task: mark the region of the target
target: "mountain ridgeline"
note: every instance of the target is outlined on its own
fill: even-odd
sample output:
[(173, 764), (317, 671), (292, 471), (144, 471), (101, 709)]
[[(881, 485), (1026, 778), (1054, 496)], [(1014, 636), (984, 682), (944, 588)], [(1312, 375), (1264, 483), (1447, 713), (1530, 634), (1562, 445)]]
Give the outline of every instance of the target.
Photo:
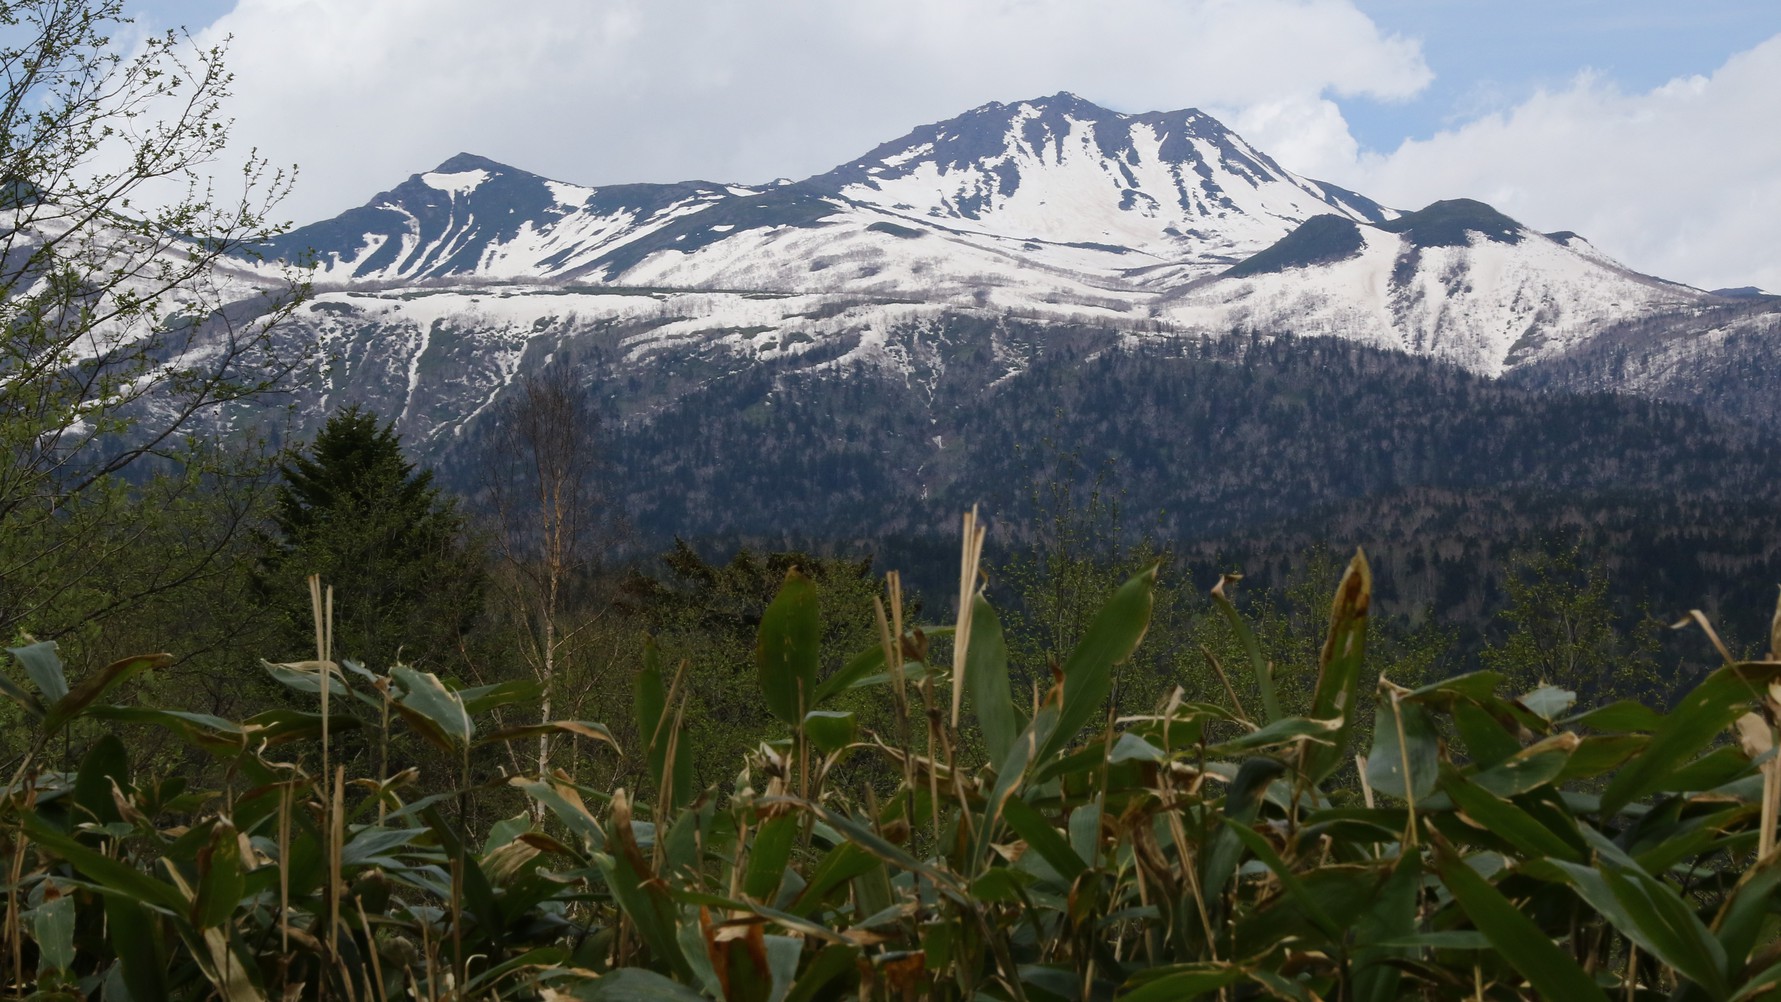
[[(1745, 530), (1774, 523), (1770, 489), (1781, 473), (1781, 301), (1754, 290), (1705, 291), (1632, 271), (1572, 232), (1537, 233), (1480, 201), (1455, 197), (1410, 212), (1290, 171), (1200, 110), (1123, 115), (1062, 94), (1010, 104), (992, 103), (923, 127), (809, 179), (758, 185), (699, 181), (590, 187), (551, 180), (464, 153), (335, 218), (293, 231), (262, 250), (271, 261), (313, 259), (316, 292), (281, 335), (314, 360), (298, 410), (298, 433), (351, 402), (391, 417), (411, 448), (467, 492), (502, 398), (523, 373), (566, 366), (602, 412), (612, 495), (645, 551), (681, 536), (718, 543), (803, 544), (918, 550), (949, 535), (957, 510), (982, 502), (1008, 544), (1033, 540), (1035, 484), (1094, 476), (1123, 502), (1129, 525), (1191, 552), (1278, 562), (1255, 543), (1268, 533), (1352, 543), (1365, 510), (1404, 530), (1374, 545), (1420, 553), (1418, 510), (1490, 512), (1462, 523), (1493, 537), (1488, 552), (1557, 534), (1623, 540), (1646, 511), (1743, 554), (1719, 562), (1744, 579), (1773, 574), (1773, 557)], [(1403, 572), (1423, 607), (1465, 610), (1482, 594)]]

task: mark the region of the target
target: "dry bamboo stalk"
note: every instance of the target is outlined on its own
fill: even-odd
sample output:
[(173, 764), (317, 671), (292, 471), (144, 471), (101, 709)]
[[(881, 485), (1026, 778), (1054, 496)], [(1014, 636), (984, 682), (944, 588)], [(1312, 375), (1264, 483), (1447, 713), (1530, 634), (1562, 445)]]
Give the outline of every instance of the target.
[[(1778, 840), (1778, 816), (1781, 812), (1781, 735), (1769, 721), (1781, 721), (1781, 683), (1770, 683), (1767, 698), (1767, 718), (1764, 722), (1770, 748), (1776, 753), (1764, 767), (1764, 793), (1760, 838), (1762, 846), (1758, 859), (1766, 859), (1776, 849)], [(1777, 612), (1777, 624), (1781, 626), (1781, 612)]]
[(25, 853), (28, 841), (21, 831), (9, 872), (8, 907), (6, 922), (6, 933), (10, 947), (13, 983), (21, 989), (25, 982), (22, 941), (22, 927), (17, 889), (22, 879)]
[(388, 1002), (384, 975), (373, 929), (361, 899), (355, 896), (354, 900), (366, 932), (367, 948), (373, 973), (375, 977), (376, 995), (379, 1002)]
[(970, 511), (963, 516), (963, 525), (958, 615), (954, 638), (952, 693), (950, 724), (955, 731), (959, 726), (976, 586), (986, 530), (979, 524), (977, 505)]
[(289, 932), (290, 909), (289, 904), (289, 860), (291, 821), (295, 791), (294, 779), (281, 791), (278, 820), (280, 903), (279, 920), (281, 932), (281, 946), (285, 957), (290, 957)]
[(340, 899), (344, 886), (342, 878), (342, 857), (343, 843), (345, 767), (340, 765), (337, 769), (331, 800), (331, 817), (329, 827), (329, 921), (328, 940), (330, 956), (338, 957), (338, 935)]
[[(1750, 711), (1737, 720), (1735, 725), (1742, 751), (1753, 760), (1769, 757), (1760, 767), (1760, 774), (1763, 781), (1759, 814), (1757, 860), (1766, 859), (1776, 846), (1776, 815), (1778, 802), (1781, 798), (1781, 756), (1776, 755), (1776, 734), (1773, 726), (1763, 714)], [(1771, 711), (1781, 704), (1771, 695)]]
[(1399, 694), (1395, 691), (1391, 694), (1394, 722), (1398, 735), (1401, 765), (1403, 772), (1408, 818), (1406, 842), (1411, 849), (1419, 847), (1418, 829), (1414, 783), (1410, 761), (1408, 743), (1403, 720)]
[(1763, 781), (1757, 857), (1759, 861), (1767, 859), (1776, 846), (1777, 799), (1781, 794), (1781, 768), (1781, 756), (1764, 763), (1761, 772)]

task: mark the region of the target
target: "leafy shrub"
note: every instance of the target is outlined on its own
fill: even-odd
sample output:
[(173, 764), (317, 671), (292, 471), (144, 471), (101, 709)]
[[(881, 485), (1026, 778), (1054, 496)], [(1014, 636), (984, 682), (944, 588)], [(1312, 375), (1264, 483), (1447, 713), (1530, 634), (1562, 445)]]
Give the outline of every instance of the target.
[[(523, 685), (456, 690), (434, 675), (399, 666), (386, 676), (322, 660), (267, 668), (324, 704), (324, 712), (279, 710), (237, 723), (188, 712), (112, 705), (111, 693), (158, 658), (127, 659), (70, 689), (46, 644), (14, 650), (36, 689), (5, 683), (37, 728), (0, 816), (10, 873), (0, 965), (44, 997), (255, 999), (298, 994), (358, 998), (808, 999), (900, 996), (1023, 999), (1772, 998), (1781, 980), (1775, 719), (1781, 711), (1781, 661), (1726, 661), (1666, 714), (1631, 701), (1577, 711), (1574, 694), (1549, 685), (1507, 695), (1494, 671), (1407, 687), (1366, 671), (1372, 575), (1358, 554), (1339, 581), (1317, 664), (1276, 669), (1257, 655), (1244, 666), (1256, 706), (1176, 690), (1144, 715), (1111, 713), (1115, 669), (1141, 645), (1155, 602), (1157, 567), (1132, 577), (1099, 609), (1039, 700), (1016, 700), (998, 614), (977, 588), (981, 535), (967, 531), (960, 619), (944, 626), (907, 625), (895, 575), (874, 613), (878, 642), (838, 666), (825, 664), (818, 585), (794, 568), (761, 615), (752, 667), (773, 722), (729, 789), (696, 787), (681, 747), (689, 680), (648, 649), (634, 704), (648, 793), (579, 787), (564, 774), (504, 778), (532, 809), (494, 825), (479, 846), (461, 830), (467, 802), (502, 790), (468, 785), (470, 748), (559, 730), (604, 739), (600, 725), (562, 722), (488, 731), (476, 719), (529, 694)], [(185, 791), (178, 780), (132, 776), (123, 743), (102, 738), (72, 774), (47, 770), (37, 758), (75, 719), (166, 727), (230, 765), (225, 790)], [(348, 778), (327, 757), (335, 731), (408, 728), (466, 767), (459, 790), (406, 801), (407, 775)], [(875, 691), (889, 703), (888, 726), (866, 728), (844, 702)], [(1309, 691), (1302, 717), (1283, 711), (1286, 689)], [(1231, 607), (1230, 625), (1244, 649), (1248, 627)]]

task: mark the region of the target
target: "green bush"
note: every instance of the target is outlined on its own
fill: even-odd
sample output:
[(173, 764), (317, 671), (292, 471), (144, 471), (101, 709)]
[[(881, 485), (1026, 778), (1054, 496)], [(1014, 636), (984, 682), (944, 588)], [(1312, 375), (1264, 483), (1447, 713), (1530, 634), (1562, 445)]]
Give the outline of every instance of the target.
[[(901, 997), (1016, 999), (1771, 999), (1781, 983), (1781, 858), (1775, 853), (1781, 662), (1726, 660), (1665, 713), (1629, 700), (1579, 711), (1572, 692), (1548, 685), (1510, 693), (1490, 670), (1408, 687), (1367, 669), (1371, 572), (1358, 554), (1340, 578), (1316, 663), (1274, 666), (1243, 638), (1249, 626), (1228, 607), (1242, 661), (1223, 667), (1257, 695), (1251, 706), (1176, 689), (1145, 714), (1113, 711), (1114, 671), (1141, 647), (1156, 600), (1157, 566), (1131, 577), (1093, 615), (1038, 700), (1018, 698), (997, 612), (982, 596), (968, 547), (961, 623), (908, 625), (902, 601), (876, 601), (870, 646), (840, 663), (826, 657), (819, 585), (794, 568), (760, 614), (751, 666), (767, 721), (732, 782), (698, 787), (682, 744), (690, 678), (650, 646), (634, 695), (639, 791), (580, 787), (566, 775), (508, 775), (473, 786), (473, 750), (556, 730), (605, 741), (600, 724), (563, 722), (490, 730), (483, 717), (530, 694), (522, 683), (468, 690), (403, 665), (384, 675), (326, 661), (267, 666), (273, 678), (326, 704), (326, 713), (280, 709), (243, 721), (113, 703), (120, 686), (162, 659), (128, 659), (70, 688), (48, 644), (13, 651), (32, 684), (4, 683), (33, 724), (33, 749), (16, 767), (0, 823), (9, 876), (0, 964), (8, 981), (48, 998), (599, 998), (792, 1000)], [(189, 791), (175, 778), (134, 775), (125, 743), (101, 738), (72, 772), (49, 770), (39, 756), (87, 721), (165, 728), (227, 764), (224, 789)], [(459, 788), (410, 800), (413, 773), (348, 777), (329, 760), (328, 742), (349, 727), (380, 741), (408, 730), (459, 766)], [(473, 841), (463, 828), (471, 805), (520, 793), (515, 814)], [(885, 708), (875, 723), (855, 709), (872, 693)]]

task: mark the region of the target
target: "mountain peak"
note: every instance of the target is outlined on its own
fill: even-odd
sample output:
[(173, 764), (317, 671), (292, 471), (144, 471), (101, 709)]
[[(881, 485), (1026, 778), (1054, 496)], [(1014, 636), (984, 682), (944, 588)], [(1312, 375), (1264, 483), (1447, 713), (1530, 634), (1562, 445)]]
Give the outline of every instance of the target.
[(1376, 221), (1390, 214), (1364, 197), (1296, 177), (1199, 109), (1131, 114), (1110, 111), (1067, 90), (1010, 104), (991, 102), (944, 121), (926, 125), (805, 183), (808, 188), (902, 216), (934, 221), (950, 228), (1024, 242), (1039, 241), (1092, 248), (1114, 246), (1140, 251), (1161, 262), (1195, 261), (1195, 266), (1218, 270), (1274, 242), (1308, 217), (1332, 211), (1355, 220)]
[(441, 174), (454, 174), (480, 170), (495, 174), (523, 173), (514, 168), (487, 158), (466, 152), (459, 152), (441, 163), (428, 173)]
[(1044, 111), (1055, 111), (1097, 120), (1107, 118), (1123, 118), (1127, 116), (1090, 101), (1070, 91), (1060, 91), (1054, 94), (1038, 97), (1001, 106), (1007, 108), (1016, 108), (1027, 106)]

